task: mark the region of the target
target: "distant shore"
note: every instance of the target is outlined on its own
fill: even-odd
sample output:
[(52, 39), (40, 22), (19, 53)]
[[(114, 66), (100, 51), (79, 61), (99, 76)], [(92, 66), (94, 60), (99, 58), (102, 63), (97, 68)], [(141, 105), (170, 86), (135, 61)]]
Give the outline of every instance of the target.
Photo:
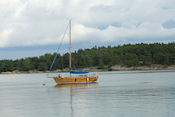
[[(74, 69), (76, 70), (85, 71), (94, 72), (109, 71), (127, 71), (142, 70), (175, 70), (175, 65), (171, 66), (156, 65), (146, 66), (129, 67), (119, 65), (113, 65), (115, 66), (107, 67), (100, 68), (98, 67), (92, 67), (84, 68)], [(50, 71), (40, 71), (34, 70), (26, 71), (22, 71), (14, 70), (16, 71), (8, 72), (1, 72), (0, 74), (25, 74), (40, 73), (47, 73)], [(51, 71), (51, 73), (66, 72), (70, 71), (69, 70), (68, 68), (64, 69), (61, 70), (59, 69), (57, 70)]]

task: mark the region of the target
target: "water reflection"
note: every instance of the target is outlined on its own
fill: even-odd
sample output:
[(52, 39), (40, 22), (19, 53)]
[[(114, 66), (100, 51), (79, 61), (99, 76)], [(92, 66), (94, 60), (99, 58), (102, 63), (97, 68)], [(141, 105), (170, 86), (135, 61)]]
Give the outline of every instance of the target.
[[(98, 84), (73, 84), (55, 85), (53, 80), (44, 78), (45, 74), (32, 74), (0, 75), (0, 117), (34, 117), (38, 116), (47, 117), (113, 117), (175, 117), (175, 77), (175, 72), (171, 72), (143, 73), (134, 73), (128, 74), (128, 71), (124, 74), (119, 74), (122, 72), (101, 72), (99, 76)], [(42, 86), (41, 82), (46, 82), (46, 86)]]
[(85, 89), (91, 87), (92, 86), (96, 86), (99, 84), (96, 82), (92, 83), (88, 83), (74, 84), (57, 84), (56, 83), (55, 88), (59, 88), (72, 87), (76, 87), (77, 89), (77, 87), (81, 89)]
[(74, 117), (74, 113), (73, 102), (73, 91), (76, 87), (77, 88), (80, 90), (87, 90), (89, 88), (93, 87), (97, 87), (98, 85), (98, 83), (96, 82), (92, 83), (88, 83), (74, 84), (57, 84), (56, 83), (55, 88), (69, 88), (70, 90), (70, 109), (71, 113), (70, 111), (70, 117)]

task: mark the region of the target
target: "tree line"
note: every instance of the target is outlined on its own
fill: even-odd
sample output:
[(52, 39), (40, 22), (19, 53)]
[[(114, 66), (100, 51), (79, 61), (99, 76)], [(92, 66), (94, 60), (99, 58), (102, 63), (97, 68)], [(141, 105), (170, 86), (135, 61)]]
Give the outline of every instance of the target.
[[(170, 65), (175, 65), (175, 43), (170, 43), (166, 44), (162, 43), (157, 43), (149, 44), (141, 43), (139, 44), (128, 44), (111, 47), (111, 46), (106, 47), (102, 46), (103, 47), (98, 47), (96, 46), (90, 49), (80, 49), (76, 51), (72, 52), (72, 67), (75, 68), (93, 67), (104, 68), (104, 66), (110, 67), (113, 65), (121, 65), (129, 67), (136, 66), (149, 66), (153, 64)], [(42, 56), (36, 57), (29, 57), (24, 59), (10, 60), (0, 60), (0, 72), (15, 71), (13, 70), (25, 71), (34, 70), (41, 71), (45, 71), (49, 70), (49, 69), (56, 54), (57, 53), (52, 53), (54, 54), (46, 54)], [(58, 55), (54, 64), (52, 70), (60, 69), (64, 69), (69, 67), (69, 53), (62, 54), (64, 55), (58, 54)]]

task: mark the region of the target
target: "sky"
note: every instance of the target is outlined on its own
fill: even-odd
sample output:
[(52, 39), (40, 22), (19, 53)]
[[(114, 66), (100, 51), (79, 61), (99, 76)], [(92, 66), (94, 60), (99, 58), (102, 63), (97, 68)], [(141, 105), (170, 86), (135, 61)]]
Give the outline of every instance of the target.
[[(61, 41), (64, 32), (68, 24), (68, 20), (71, 19), (72, 21), (72, 51), (76, 50), (80, 48), (91, 48), (96, 45), (99, 46), (103, 46), (112, 45), (112, 46), (125, 44), (130, 43), (156, 43), (154, 42), (164, 43), (175, 42), (175, 0), (0, 0), (0, 59), (18, 59), (27, 57), (38, 56), (42, 55), (46, 53), (52, 53), (56, 51), (57, 47)], [(68, 51), (68, 32), (67, 32), (61, 48), (59, 52), (64, 53)]]

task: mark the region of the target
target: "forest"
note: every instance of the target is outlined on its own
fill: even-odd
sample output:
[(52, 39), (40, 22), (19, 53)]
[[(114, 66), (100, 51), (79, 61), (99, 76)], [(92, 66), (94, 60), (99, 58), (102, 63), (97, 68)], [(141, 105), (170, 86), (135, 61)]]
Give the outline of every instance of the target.
[[(96, 46), (90, 49), (80, 49), (76, 51), (72, 52), (72, 68), (79, 68), (96, 67), (100, 69), (104, 68), (105, 67), (110, 67), (114, 65), (122, 65), (127, 67), (138, 66), (149, 66), (153, 64), (167, 65), (175, 65), (175, 44), (174, 42), (166, 44), (162, 43), (157, 43), (147, 44), (143, 43), (135, 44), (128, 44), (116, 46), (110, 47), (112, 46), (103, 47), (105, 46), (99, 47)], [(0, 60), (0, 72), (8, 72), (16, 70), (21, 71), (37, 70), (38, 71), (45, 71), (49, 70), (49, 69), (56, 54), (56, 53), (51, 54), (47, 53), (47, 54), (37, 57), (31, 57), (14, 60)], [(69, 64), (69, 53), (64, 53), (66, 54), (58, 54), (58, 55), (54, 64), (52, 70), (63, 69), (68, 68)]]

